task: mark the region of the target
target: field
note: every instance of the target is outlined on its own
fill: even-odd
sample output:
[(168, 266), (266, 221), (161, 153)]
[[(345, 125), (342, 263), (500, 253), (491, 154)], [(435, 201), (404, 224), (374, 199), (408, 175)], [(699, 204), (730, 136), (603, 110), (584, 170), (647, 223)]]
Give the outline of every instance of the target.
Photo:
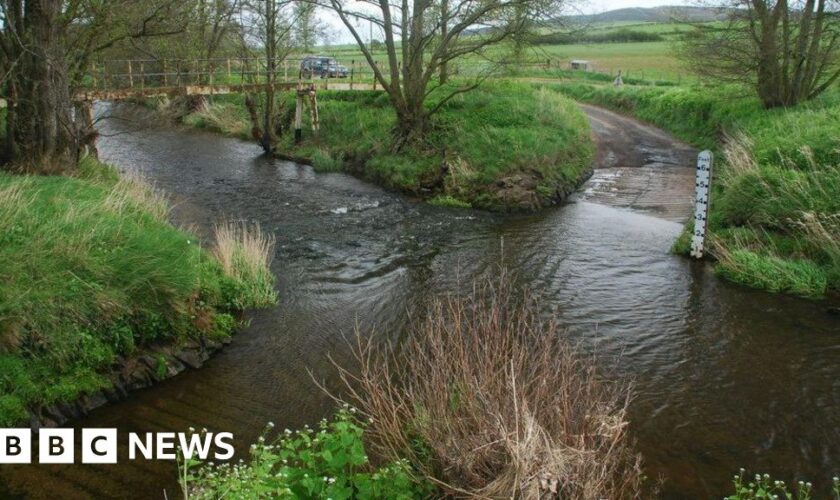
[[(533, 65), (545, 66), (547, 62), (550, 69), (568, 69), (570, 60), (581, 59), (591, 61), (595, 71), (615, 76), (620, 69), (625, 77), (680, 83), (695, 81), (693, 76), (677, 57), (676, 50), (682, 33), (693, 29), (690, 25), (679, 23), (644, 23), (629, 21), (624, 22), (596, 24), (584, 27), (571, 27), (569, 32), (584, 31), (589, 35), (601, 35), (622, 30), (660, 35), (663, 40), (631, 43), (586, 43), (544, 44), (534, 45), (526, 51), (525, 60), (505, 65), (508, 73), (515, 67), (520, 66), (518, 73), (536, 74)], [(468, 58), (455, 64), (462, 74), (475, 74), (493, 65), (486, 61), (498, 61), (509, 58), (511, 47), (501, 46), (491, 49), (485, 56)], [(353, 62), (362, 63), (365, 59), (355, 44), (325, 46), (319, 49), (321, 53), (335, 57), (341, 63), (349, 67)], [(374, 60), (386, 61), (384, 50), (373, 51)], [(544, 27), (541, 32), (555, 31)]]

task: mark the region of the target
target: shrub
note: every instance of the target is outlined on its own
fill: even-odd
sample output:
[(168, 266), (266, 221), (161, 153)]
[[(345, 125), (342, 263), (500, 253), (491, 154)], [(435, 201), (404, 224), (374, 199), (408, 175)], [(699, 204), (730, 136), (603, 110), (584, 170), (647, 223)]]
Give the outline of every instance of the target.
[(626, 431), (626, 409), (629, 398), (627, 385), (606, 382), (598, 376), (591, 360), (583, 358), (566, 345), (554, 323), (542, 319), (531, 297), (516, 298), (504, 276), (498, 284), (487, 284), (465, 298), (448, 297), (434, 301), (416, 328), (397, 348), (358, 338), (356, 353), (359, 371), (338, 367), (350, 398), (371, 421), (368, 431), (372, 451), (388, 460), (406, 459), (413, 469), (452, 496), (476, 496), (484, 498), (641, 498), (642, 475), (639, 456), (633, 452)]
[[(408, 463), (402, 459), (377, 468), (370, 463), (363, 441), (364, 425), (354, 418), (355, 409), (345, 408), (338, 412), (331, 423), (323, 420), (317, 430), (306, 428), (302, 431), (285, 431), (276, 440), (267, 442), (264, 436), (250, 448), (251, 458), (248, 464), (202, 464), (194, 459), (181, 461), (181, 484), (184, 498), (197, 500), (223, 498), (266, 498), (285, 497), (319, 499), (410, 499), (427, 497), (431, 490), (428, 484), (415, 482)], [(274, 426), (269, 424), (266, 435)]]

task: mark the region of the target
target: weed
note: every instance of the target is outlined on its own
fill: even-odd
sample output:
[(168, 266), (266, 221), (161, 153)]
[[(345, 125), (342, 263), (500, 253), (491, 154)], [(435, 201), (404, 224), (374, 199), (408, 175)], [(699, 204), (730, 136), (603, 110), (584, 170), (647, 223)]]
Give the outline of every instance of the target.
[(311, 429), (307, 426), (302, 430), (293, 432), (287, 429), (275, 440), (267, 440), (266, 436), (273, 430), (273, 424), (268, 425), (263, 435), (250, 449), (251, 458), (248, 464), (203, 464), (195, 459), (184, 460), (182, 455), (179, 463), (182, 490), (185, 498), (197, 500), (225, 497), (242, 498), (275, 498), (280, 497), (322, 499), (409, 499), (427, 497), (431, 491), (430, 485), (416, 482), (409, 464), (402, 459), (376, 468), (369, 461), (363, 440), (364, 425), (355, 418), (355, 409), (345, 408), (338, 412), (331, 423), (323, 419), (317, 429)]

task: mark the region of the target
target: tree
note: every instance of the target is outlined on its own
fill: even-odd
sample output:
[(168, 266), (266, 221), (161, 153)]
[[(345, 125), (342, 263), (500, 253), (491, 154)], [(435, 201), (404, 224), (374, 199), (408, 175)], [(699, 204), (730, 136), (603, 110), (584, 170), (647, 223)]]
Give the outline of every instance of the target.
[(727, 19), (723, 25), (700, 25), (685, 41), (683, 55), (699, 74), (718, 81), (747, 84), (755, 88), (760, 100), (766, 108), (794, 105), (818, 96), (840, 78), (840, 3), (836, 0), (805, 0), (801, 1), (777, 0), (731, 0), (726, 6)]
[[(456, 95), (476, 88), (481, 80), (457, 87), (429, 85), (436, 74), (444, 83), (447, 78), (446, 64), (458, 58), (482, 51), (489, 46), (502, 42), (523, 28), (525, 16), (516, 16), (517, 11), (534, 12), (537, 2), (533, 0), (404, 0), (395, 3), (388, 0), (369, 0), (363, 3), (364, 9), (353, 10), (349, 9), (349, 0), (324, 0), (337, 14), (352, 35), (374, 73), (374, 77), (387, 93), (397, 118), (395, 149), (399, 150), (407, 144), (422, 140), (428, 128), (431, 116)], [(379, 67), (354, 24), (354, 20), (369, 20), (383, 32), (387, 62), (384, 68)], [(429, 97), (436, 92), (435, 105), (427, 108)]]
[(91, 56), (125, 39), (162, 35), (178, 31), (173, 25), (179, 17), (177, 0), (159, 0), (147, 2), (90, 0), (0, 0), (0, 76), (0, 87), (8, 103), (6, 126), (5, 155), (16, 167), (38, 172), (62, 171), (75, 165), (78, 153), (90, 133), (87, 112), (76, 113), (73, 97), (76, 88), (86, 75)]
[(243, 4), (243, 48), (247, 58), (255, 45), (262, 50), (264, 59), (265, 89), (261, 114), (257, 108), (257, 103), (252, 95), (246, 95), (246, 103), (252, 122), (252, 134), (260, 143), (265, 152), (273, 151), (276, 137), (281, 132), (280, 127), (281, 123), (277, 115), (276, 88), (279, 69), (279, 62), (285, 60), (292, 51), (293, 8), (293, 0), (245, 0)]
[(321, 35), (322, 27), (317, 18), (316, 13), (317, 6), (311, 2), (303, 0), (299, 0), (295, 3), (294, 10), (294, 42), (296, 46), (303, 49), (308, 52), (316, 44), (317, 40)]

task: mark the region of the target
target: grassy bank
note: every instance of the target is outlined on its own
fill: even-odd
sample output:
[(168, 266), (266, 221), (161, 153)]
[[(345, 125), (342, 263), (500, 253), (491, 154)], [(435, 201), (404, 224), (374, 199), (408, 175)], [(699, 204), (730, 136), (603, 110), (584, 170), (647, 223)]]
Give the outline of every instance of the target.
[[(716, 151), (718, 155), (709, 222), (713, 255), (717, 260), (717, 271), (727, 279), (758, 288), (820, 298), (830, 290), (840, 290), (840, 125), (840, 91), (828, 93), (811, 102), (790, 108), (766, 110), (742, 88), (717, 89), (684, 87), (665, 88), (596, 86), (582, 83), (564, 83), (556, 88), (577, 99), (610, 108), (658, 125), (690, 143)], [(688, 253), (690, 225), (674, 247), (680, 253)]]
[(167, 223), (168, 206), (161, 194), (140, 179), (118, 175), (116, 171), (89, 159), (82, 161), (78, 178), (14, 176), (0, 172), (0, 389), (0, 424), (7, 426), (19, 424), (40, 407), (73, 401), (80, 396), (110, 387), (112, 372), (125, 360), (156, 346), (177, 344), (190, 339), (224, 339), (236, 327), (235, 311), (274, 303), (273, 278), (267, 268), (267, 239), (243, 228), (220, 227), (213, 253), (203, 250), (196, 237)]
[[(318, 92), (321, 128), (317, 137), (305, 128), (303, 144), (294, 145), (291, 132), (284, 134), (277, 149), (283, 154), (311, 159), (316, 169), (323, 171), (347, 171), (387, 187), (441, 203), (497, 210), (534, 209), (554, 203), (576, 187), (589, 170), (593, 150), (586, 118), (573, 102), (553, 92), (513, 83), (489, 83), (483, 87), (452, 99), (434, 116), (433, 128), (425, 144), (394, 154), (392, 144), (394, 114), (383, 92)], [(207, 106), (184, 118), (187, 124), (214, 129), (230, 135), (246, 137), (250, 129), (241, 96), (214, 97)], [(287, 132), (294, 110), (293, 95), (287, 93), (283, 113)]]

